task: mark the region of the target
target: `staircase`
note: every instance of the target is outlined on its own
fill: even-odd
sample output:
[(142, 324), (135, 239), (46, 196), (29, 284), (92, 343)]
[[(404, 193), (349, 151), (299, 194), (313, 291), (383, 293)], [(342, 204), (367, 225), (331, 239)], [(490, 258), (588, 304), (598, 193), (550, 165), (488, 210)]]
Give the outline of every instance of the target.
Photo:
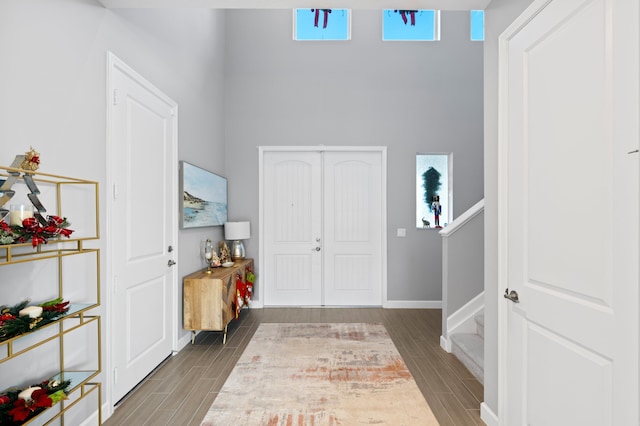
[(446, 227), (439, 232), (442, 238), (443, 275), (442, 280), (442, 334), (440, 338), (442, 348), (455, 355), (481, 383), (483, 383), (484, 357), (484, 281), (478, 277), (484, 277), (484, 199), (480, 201), (456, 218)]
[(483, 385), (484, 373), (484, 314), (479, 314), (474, 317), (476, 328), (476, 333), (455, 333), (450, 336), (451, 344), (451, 351), (467, 368)]

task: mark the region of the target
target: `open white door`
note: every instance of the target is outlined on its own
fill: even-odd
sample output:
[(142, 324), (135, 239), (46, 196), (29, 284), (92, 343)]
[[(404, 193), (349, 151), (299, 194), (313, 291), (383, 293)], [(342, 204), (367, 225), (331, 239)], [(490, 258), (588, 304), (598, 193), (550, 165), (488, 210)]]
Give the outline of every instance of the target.
[(110, 201), (110, 253), (112, 269), (110, 322), (112, 331), (111, 352), (113, 375), (112, 402), (116, 403), (172, 353), (176, 325), (175, 304), (176, 275), (173, 261), (176, 257), (175, 242), (177, 223), (177, 105), (157, 89), (115, 57), (110, 55), (111, 119), (111, 172), (113, 188), (109, 188)]
[(501, 290), (507, 288), (512, 300), (502, 299), (499, 398), (501, 425), (567, 425), (594, 426), (639, 424), (638, 406), (639, 212), (638, 138), (639, 96), (639, 6), (636, 0), (539, 0), (501, 36), (500, 57), (499, 281)]

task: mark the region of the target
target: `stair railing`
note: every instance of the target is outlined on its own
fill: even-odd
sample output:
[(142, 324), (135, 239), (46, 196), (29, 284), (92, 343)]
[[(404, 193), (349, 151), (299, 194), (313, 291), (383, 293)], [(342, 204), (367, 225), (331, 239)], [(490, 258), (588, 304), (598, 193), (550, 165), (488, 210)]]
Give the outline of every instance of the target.
[(467, 320), (467, 316), (473, 317), (474, 313), (458, 312), (464, 310), (471, 301), (482, 299), (478, 296), (484, 291), (484, 199), (482, 199), (439, 232), (443, 239), (442, 318), (442, 331), (441, 344), (446, 350), (450, 351), (449, 335), (453, 328), (452, 321), (461, 323)]

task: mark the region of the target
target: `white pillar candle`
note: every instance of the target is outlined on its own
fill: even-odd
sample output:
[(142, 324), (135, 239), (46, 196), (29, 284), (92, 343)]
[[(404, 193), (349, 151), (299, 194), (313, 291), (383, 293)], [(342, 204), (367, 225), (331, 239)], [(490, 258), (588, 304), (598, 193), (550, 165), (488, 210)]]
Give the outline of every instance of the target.
[(41, 389), (40, 387), (36, 386), (34, 387), (30, 387), (26, 389), (19, 393), (18, 398), (27, 401), (27, 402), (31, 400), (31, 396), (34, 391)]
[(29, 306), (19, 311), (19, 317), (25, 316), (29, 316), (31, 318), (37, 318), (41, 316), (43, 311), (43, 308), (39, 306)]
[(21, 226), (24, 219), (33, 217), (33, 210), (24, 205), (10, 205), (10, 225), (19, 225)]

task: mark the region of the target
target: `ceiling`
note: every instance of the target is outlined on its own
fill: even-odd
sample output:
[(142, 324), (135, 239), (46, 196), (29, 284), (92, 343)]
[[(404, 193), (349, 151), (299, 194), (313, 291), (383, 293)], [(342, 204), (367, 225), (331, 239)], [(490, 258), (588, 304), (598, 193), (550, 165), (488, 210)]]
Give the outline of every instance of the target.
[(228, 9), (282, 9), (305, 8), (328, 8), (367, 9), (371, 10), (396, 9), (415, 10), (419, 9), (452, 10), (462, 11), (467, 10), (483, 10), (492, 0), (99, 0), (106, 8), (205, 8)]

